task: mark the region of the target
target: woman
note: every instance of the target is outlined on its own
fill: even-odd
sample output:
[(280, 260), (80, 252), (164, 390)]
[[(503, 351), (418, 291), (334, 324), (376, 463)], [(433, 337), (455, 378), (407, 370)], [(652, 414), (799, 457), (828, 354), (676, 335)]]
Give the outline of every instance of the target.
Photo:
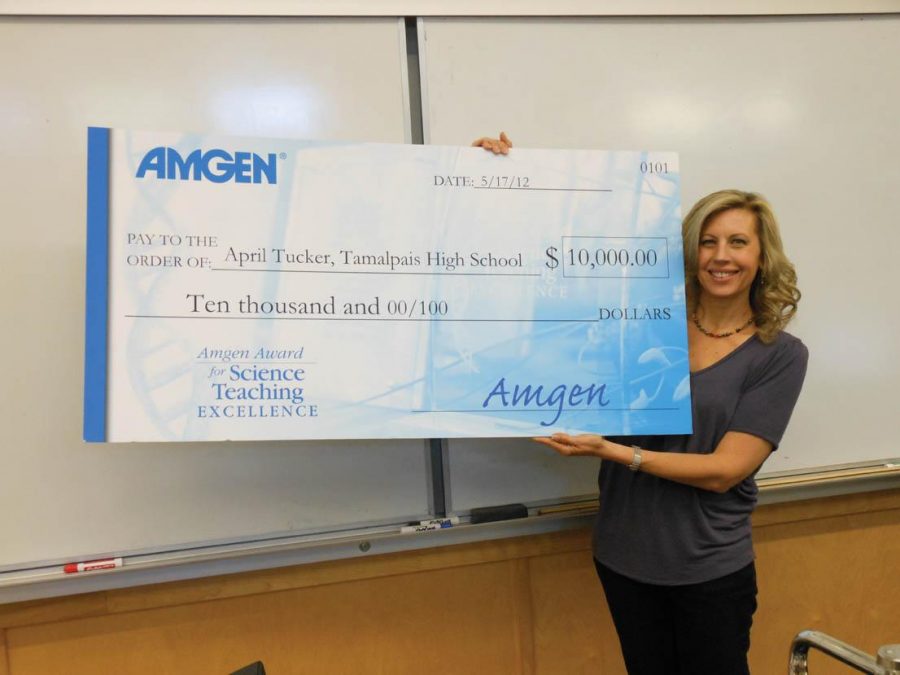
[[(752, 617), (757, 605), (750, 518), (758, 494), (754, 475), (782, 438), (804, 380), (808, 355), (804, 344), (783, 330), (796, 311), (799, 299), (794, 268), (784, 254), (777, 223), (768, 203), (757, 194), (725, 189), (702, 198), (683, 221), (693, 424), (693, 435), (606, 438), (590, 434), (572, 436), (561, 433), (535, 440), (565, 455), (592, 455), (603, 459), (599, 476), (600, 506), (592, 537), (595, 562), (630, 675), (665, 672), (686, 675), (724, 675), (749, 673), (747, 658)], [(513, 145), (503, 133), (499, 139), (483, 138), (472, 144), (505, 155)]]

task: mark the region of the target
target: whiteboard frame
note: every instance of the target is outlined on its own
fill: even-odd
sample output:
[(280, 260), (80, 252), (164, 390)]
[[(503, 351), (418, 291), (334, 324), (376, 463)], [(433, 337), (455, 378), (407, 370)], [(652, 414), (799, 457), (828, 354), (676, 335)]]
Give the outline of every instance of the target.
[[(592, 516), (582, 510), (574, 514), (544, 516), (414, 535), (400, 535), (396, 526), (387, 524), (334, 533), (283, 537), (258, 541), (240, 541), (176, 551), (149, 553), (126, 557), (126, 567), (93, 575), (64, 577), (57, 566), (0, 574), (0, 604), (13, 602), (317, 562), (365, 556), (588, 527)], [(812, 2), (790, 2), (783, 5), (767, 0), (755, 4), (755, 11), (737, 11), (751, 3), (734, 2), (727, 8), (708, 2), (689, 1), (676, 8), (673, 2), (612, 2), (592, 3), (576, 0), (563, 0), (551, 7), (550, 3), (521, 2), (517, 12), (510, 12), (508, 4), (489, 1), (478, 4), (465, 0), (456, 3), (429, 1), (419, 3), (355, 2), (338, 0), (330, 3), (318, 2), (263, 0), (248, 11), (247, 4), (224, 0), (220, 2), (187, 2), (133, 3), (126, 9), (106, 0), (67, 4), (54, 0), (0, 0), (0, 15), (125, 16), (394, 16), (529, 15), (546, 15), (672, 15), (857, 14), (900, 13), (900, 2), (862, 0), (858, 5), (849, 1), (824, 0), (813, 9)], [(773, 474), (760, 480), (762, 504), (900, 488), (900, 469), (879, 463), (872, 466), (886, 470), (861, 474), (848, 471), (786, 472), (790, 474), (804, 473), (804, 480), (778, 481)], [(406, 53), (400, 58), (404, 68), (404, 112), (409, 116), (409, 92)], [(421, 81), (425, 142), (428, 143), (427, 89)], [(404, 118), (405, 133), (410, 134), (410, 122)], [(422, 18), (418, 18), (419, 36), (422, 40)], [(399, 31), (404, 32), (404, 21), (399, 21)], [(400, 48), (406, 51), (405, 35)]]
[(768, 0), (681, 0), (603, 0), (599, 1), (583, 0), (519, 0), (513, 3), (496, 0), (374, 0), (261, 0), (252, 4), (242, 0), (146, 0), (123, 3), (112, 0), (0, 0), (0, 15), (121, 16), (413, 16), (646, 16), (723, 16), (891, 13), (900, 12), (900, 1), (896, 0)]

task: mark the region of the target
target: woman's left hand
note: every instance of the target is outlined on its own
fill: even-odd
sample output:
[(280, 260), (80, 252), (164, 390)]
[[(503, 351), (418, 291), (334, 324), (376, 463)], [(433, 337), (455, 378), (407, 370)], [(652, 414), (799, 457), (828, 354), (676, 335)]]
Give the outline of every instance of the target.
[(532, 440), (552, 448), (561, 455), (570, 456), (596, 456), (602, 458), (606, 457), (609, 442), (601, 436), (594, 434), (581, 434), (573, 436), (563, 433), (557, 433), (549, 437), (537, 437)]
[(496, 154), (508, 155), (510, 150), (513, 146), (512, 142), (505, 133), (501, 131), (499, 138), (485, 137), (479, 138), (472, 142), (472, 147), (481, 147)]

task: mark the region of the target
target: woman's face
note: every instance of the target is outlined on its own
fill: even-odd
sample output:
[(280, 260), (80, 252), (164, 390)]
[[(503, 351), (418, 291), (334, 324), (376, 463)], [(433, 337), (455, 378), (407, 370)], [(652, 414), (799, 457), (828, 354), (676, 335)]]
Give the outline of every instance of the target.
[(697, 277), (701, 288), (701, 296), (722, 299), (748, 299), (751, 285), (757, 274), (761, 260), (761, 245), (759, 237), (756, 215), (744, 209), (734, 208), (722, 212), (711, 218), (703, 228), (699, 240)]

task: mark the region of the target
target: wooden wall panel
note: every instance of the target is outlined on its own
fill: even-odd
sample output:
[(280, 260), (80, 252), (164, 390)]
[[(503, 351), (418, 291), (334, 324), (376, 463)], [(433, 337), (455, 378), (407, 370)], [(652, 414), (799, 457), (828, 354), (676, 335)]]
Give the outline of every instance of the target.
[(9, 675), (8, 658), (6, 643), (6, 630), (0, 627), (0, 675)]
[[(751, 654), (755, 672), (768, 673), (784, 666), (790, 638), (803, 629), (820, 630), (873, 654), (880, 645), (900, 642), (900, 586), (897, 582), (897, 571), (900, 566), (900, 510), (895, 510), (841, 516), (771, 525), (755, 531), (760, 591), (760, 607), (756, 616)], [(848, 670), (834, 661), (813, 655), (809, 670), (816, 675), (844, 674)]]
[(338, 673), (444, 673), (459, 672), (502, 673), (519, 672), (519, 633), (520, 609), (515, 605), (517, 576), (514, 563), (496, 563), (263, 594), (14, 629), (8, 631), (12, 675), (116, 673), (120, 675), (168, 672), (225, 674), (260, 658), (271, 674), (305, 672)]
[(518, 663), (520, 675), (532, 675), (536, 672), (535, 661), (535, 639), (534, 606), (531, 589), (533, 585), (528, 560), (523, 558), (510, 562), (515, 578), (514, 600), (517, 618), (515, 628), (515, 638), (517, 642), (519, 656)]
[(538, 557), (531, 560), (531, 573), (535, 612), (535, 627), (534, 638), (537, 672), (543, 674), (561, 674), (602, 673), (606, 675), (625, 675), (625, 670), (613, 624), (588, 549), (577, 552)]
[[(263, 660), (270, 675), (286, 673), (456, 673), (546, 675), (625, 674), (615, 634), (590, 558), (590, 532), (579, 530), (196, 580), (0, 606), (0, 675), (190, 672), (222, 675), (255, 660)], [(785, 672), (790, 639), (801, 629), (819, 629), (873, 653), (880, 645), (900, 641), (900, 586), (894, 582), (900, 553), (900, 492), (895, 491), (761, 507), (754, 521), (761, 594), (752, 637), (751, 664), (756, 675)], [(813, 675), (838, 675), (847, 669), (813, 651), (810, 662)]]

